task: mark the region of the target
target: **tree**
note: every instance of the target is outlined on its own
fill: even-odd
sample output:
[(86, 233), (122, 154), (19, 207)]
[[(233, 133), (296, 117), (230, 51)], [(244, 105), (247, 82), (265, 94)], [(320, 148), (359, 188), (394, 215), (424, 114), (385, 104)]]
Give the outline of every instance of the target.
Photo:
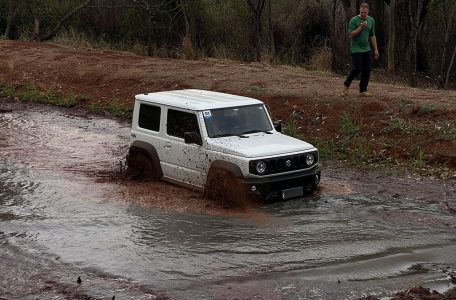
[(443, 0), (443, 5), (444, 13), (443, 11), (444, 18), (442, 18), (445, 35), (444, 36), (442, 54), (442, 58), (441, 67), (442, 73), (447, 72), (444, 75), (445, 81), (444, 79), (443, 87), (445, 90), (448, 86), (448, 83), (452, 67), (455, 59), (456, 46), (454, 50), (447, 69), (446, 66), (446, 60), (447, 49), (449, 48), (450, 40), (450, 32), (454, 32), (453, 29), (453, 21), (456, 11), (456, 0), (452, 6), (449, 15), (447, 13), (447, 2)]
[[(104, 8), (117, 9), (123, 17), (123, 24), (119, 26), (120, 30), (116, 33), (121, 35), (120, 31), (127, 35), (127, 39), (137, 39), (146, 45), (148, 57), (153, 55), (154, 49), (161, 43), (167, 45), (169, 36), (182, 36), (182, 27), (180, 21), (182, 21), (183, 8), (179, 0), (105, 0), (109, 3), (103, 6)], [(98, 4), (94, 6), (100, 8), (100, 4), (103, 0), (97, 0)], [(170, 45), (175, 47), (175, 44)], [(193, 2), (198, 0), (191, 0)]]
[(269, 43), (269, 47), (270, 53), (272, 57), (275, 57), (275, 45), (273, 31), (272, 19), (272, 15), (271, 0), (268, 0), (268, 31)]
[(351, 0), (341, 0), (341, 1), (343, 5), (345, 16), (345, 21), (348, 22), (352, 16), (351, 4)]
[(263, 11), (265, 6), (266, 0), (245, 0), (248, 6), (251, 13), (252, 20), (252, 32), (251, 36), (253, 49), (253, 58), (256, 62), (261, 60), (262, 32), (262, 24), (261, 20)]
[(40, 41), (45, 41), (49, 40), (55, 36), (61, 28), (65, 22), (69, 19), (76, 13), (86, 7), (90, 4), (92, 0), (86, 0), (86, 1), (79, 5), (80, 6), (75, 7), (61, 18), (50, 32), (40, 36), (38, 34), (37, 39)]
[(455, 61), (456, 51), (456, 47), (455, 45), (453, 52), (452, 57), (449, 64), (446, 76), (444, 87), (446, 89), (448, 86), (451, 70), (453, 66)]
[(396, 72), (395, 71), (395, 44), (396, 40), (395, 27), (396, 2), (396, 0), (390, 0), (389, 9), (389, 13), (388, 34), (388, 51), (387, 55), (388, 67), (388, 71), (392, 73)]
[(9, 7), (7, 19), (7, 24), (6, 29), (4, 35), (8, 38), (10, 34), (12, 23), (14, 16), (15, 16), (18, 2), (18, 0), (10, 0), (9, 3)]
[(424, 16), (425, 9), (430, 0), (417, 0), (415, 1), (408, 1), (407, 10), (410, 28), (409, 39), (409, 83), (411, 87), (416, 87), (417, 83), (417, 40), (419, 30), (423, 20)]
[(185, 54), (187, 59), (196, 59), (197, 57), (196, 51), (198, 44), (198, 36), (197, 21), (198, 5), (197, 0), (181, 0), (180, 3), (181, 9), (184, 17), (185, 23), (186, 32), (183, 44), (187, 41), (189, 42), (188, 48)]

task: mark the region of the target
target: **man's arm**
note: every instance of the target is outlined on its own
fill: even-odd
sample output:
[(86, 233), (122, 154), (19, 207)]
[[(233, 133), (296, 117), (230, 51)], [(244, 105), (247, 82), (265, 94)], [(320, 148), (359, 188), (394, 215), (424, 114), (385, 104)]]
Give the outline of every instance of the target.
[(378, 59), (379, 57), (379, 52), (378, 50), (376, 37), (375, 35), (373, 36), (371, 36), (370, 39), (371, 44), (374, 50), (374, 55), (375, 59)]
[(360, 26), (355, 29), (351, 31), (350, 32), (350, 37), (353, 38), (357, 36), (362, 32), (365, 27), (367, 27), (367, 22), (361, 22)]

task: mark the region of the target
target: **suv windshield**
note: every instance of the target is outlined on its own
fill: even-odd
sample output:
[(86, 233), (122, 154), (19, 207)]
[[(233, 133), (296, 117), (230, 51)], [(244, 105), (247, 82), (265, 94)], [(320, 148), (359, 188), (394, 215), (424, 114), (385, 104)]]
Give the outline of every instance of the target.
[(268, 132), (273, 129), (265, 109), (263, 105), (253, 105), (251, 106), (246, 106), (217, 109), (203, 111), (204, 119), (207, 130), (208, 136), (212, 138), (227, 136), (248, 134), (258, 132)]

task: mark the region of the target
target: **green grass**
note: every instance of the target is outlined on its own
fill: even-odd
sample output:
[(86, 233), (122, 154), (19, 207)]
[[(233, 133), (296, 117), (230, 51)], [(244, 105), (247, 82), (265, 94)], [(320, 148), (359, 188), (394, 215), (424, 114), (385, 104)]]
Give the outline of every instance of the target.
[(133, 107), (126, 103), (119, 100), (113, 100), (112, 102), (106, 103), (92, 103), (87, 106), (87, 109), (92, 112), (99, 114), (103, 113), (107, 113), (116, 117), (123, 118), (127, 118), (131, 117), (133, 111)]
[(358, 122), (354, 120), (354, 118), (347, 113), (344, 113), (344, 114), (340, 116), (341, 127), (340, 132), (345, 136), (354, 136), (360, 134), (362, 130), (362, 122)]
[(388, 121), (387, 125), (383, 130), (384, 132), (389, 133), (396, 132), (394, 131), (406, 132), (410, 131), (411, 127), (410, 126), (404, 119), (397, 117), (393, 117), (391, 116), (389, 121)]
[(15, 89), (12, 87), (3, 82), (0, 81), (0, 93), (2, 96), (9, 97), (14, 97), (15, 95)]
[(87, 100), (87, 97), (79, 95), (62, 95), (59, 91), (54, 88), (46, 91), (40, 91), (35, 85), (31, 84), (27, 84), (21, 87), (17, 88), (0, 81), (0, 95), (8, 97), (18, 97), (21, 101), (26, 102), (32, 102), (53, 105), (64, 107), (73, 107), (77, 105), (80, 101)]
[(438, 110), (434, 105), (423, 105), (418, 108), (418, 113), (421, 114), (426, 115), (430, 115), (434, 113)]
[[(304, 135), (295, 121), (283, 125), (283, 133), (308, 142), (312, 144), (319, 150), (320, 158), (324, 160), (334, 160), (345, 161), (355, 165), (366, 167), (390, 166), (398, 164), (397, 159), (389, 154), (387, 150), (396, 146), (396, 141), (384, 140), (381, 147), (377, 151), (373, 145), (371, 139), (357, 134), (361, 132), (361, 126), (354, 124), (353, 120), (347, 114), (341, 119), (344, 125), (342, 130), (347, 135), (341, 135), (332, 139)], [(423, 165), (425, 165), (427, 156), (417, 153), (407, 165), (412, 169), (417, 170)]]
[(304, 140), (305, 138), (301, 132), (300, 128), (295, 121), (294, 121), (284, 124), (283, 125), (282, 132), (285, 134), (298, 139)]
[(439, 140), (443, 140), (448, 141), (456, 140), (456, 127), (455, 123), (446, 122), (442, 122), (440, 123), (435, 125), (434, 131)]
[(406, 110), (410, 108), (412, 106), (413, 102), (412, 100), (406, 97), (403, 97), (399, 99), (399, 105), (402, 110)]
[(284, 124), (282, 133), (309, 142), (318, 148), (321, 159), (329, 159), (346, 160), (356, 164), (381, 161), (384, 159), (384, 155), (374, 152), (369, 142), (366, 138), (358, 136), (354, 137), (345, 137), (337, 139), (325, 139), (313, 136), (306, 136), (301, 132), (301, 128), (297, 126), (295, 122)]
[(97, 114), (106, 114), (125, 119), (131, 118), (133, 107), (127, 103), (118, 100), (114, 100), (108, 103), (93, 103), (87, 104), (86, 102), (89, 98), (82, 95), (64, 95), (56, 88), (52, 88), (46, 91), (40, 91), (34, 84), (28, 84), (17, 88), (0, 81), (0, 95), (7, 97), (17, 97), (20, 101), (27, 102), (32, 102), (71, 108), (72, 107), (79, 106), (85, 108), (90, 111)]
[(269, 90), (265, 87), (254, 85), (250, 85), (252, 86), (249, 86), (248, 90), (252, 92), (254, 92), (258, 94), (265, 94), (269, 93)]
[(414, 169), (419, 169), (424, 168), (427, 164), (427, 155), (423, 150), (422, 148), (418, 147), (415, 154), (410, 158), (410, 166)]

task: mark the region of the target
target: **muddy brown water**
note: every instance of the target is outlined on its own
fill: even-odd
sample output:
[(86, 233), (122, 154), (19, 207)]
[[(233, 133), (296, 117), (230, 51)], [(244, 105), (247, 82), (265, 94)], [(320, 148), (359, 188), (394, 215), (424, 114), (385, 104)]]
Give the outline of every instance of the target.
[[(448, 273), (456, 269), (456, 217), (443, 203), (456, 207), (456, 184), (452, 182), (395, 173), (358, 171), (334, 164), (325, 164), (321, 189), (315, 196), (264, 205), (246, 212), (225, 210), (203, 198), (199, 193), (165, 183), (140, 183), (111, 179), (120, 167), (128, 145), (129, 125), (112, 120), (84, 115), (80, 112), (61, 110), (0, 100), (0, 296), (7, 299), (74, 298), (110, 299), (114, 295), (119, 299), (155, 299), (161, 295), (176, 299), (350, 299), (371, 295), (386, 297), (397, 291), (420, 285), (441, 291), (455, 289), (448, 279)], [(83, 284), (75, 283), (80, 276)]]

